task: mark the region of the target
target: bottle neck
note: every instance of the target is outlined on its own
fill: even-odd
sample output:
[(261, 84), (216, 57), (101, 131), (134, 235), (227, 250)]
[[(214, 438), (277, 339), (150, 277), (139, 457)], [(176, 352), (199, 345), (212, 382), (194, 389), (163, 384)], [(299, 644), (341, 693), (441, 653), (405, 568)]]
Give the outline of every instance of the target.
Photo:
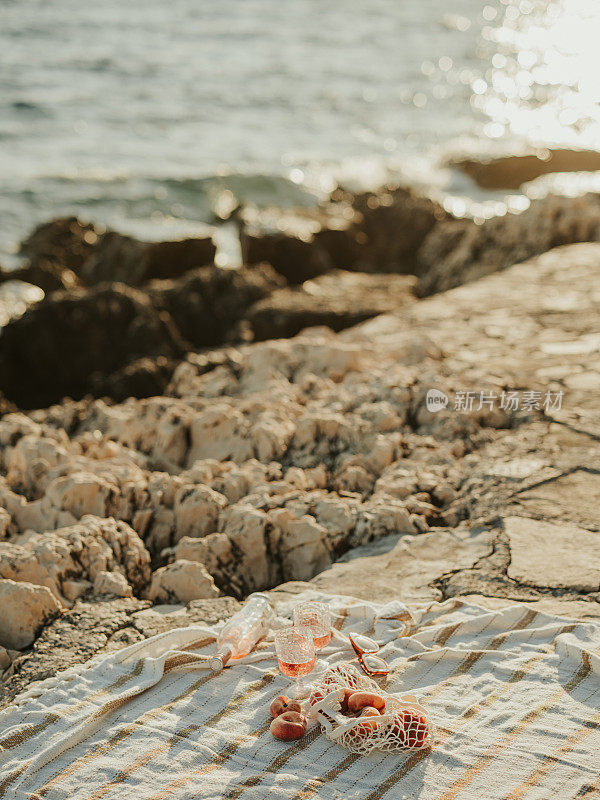
[(210, 659), (210, 665), (213, 670), (217, 672), (222, 670), (230, 660), (233, 654), (233, 648), (229, 645), (223, 645), (215, 655)]

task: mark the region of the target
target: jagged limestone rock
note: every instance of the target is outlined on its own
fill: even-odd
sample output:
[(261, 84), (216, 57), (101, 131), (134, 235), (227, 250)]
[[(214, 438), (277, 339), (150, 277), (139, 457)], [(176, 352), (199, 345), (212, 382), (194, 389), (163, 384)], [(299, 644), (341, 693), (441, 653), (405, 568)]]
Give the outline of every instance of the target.
[(5, 648), (16, 650), (21, 650), (27, 647), (32, 643), (43, 626), (57, 616), (60, 611), (60, 604), (48, 588), (25, 582), (17, 582), (5, 579), (0, 579), (0, 606), (2, 610), (0, 617), (0, 644)]

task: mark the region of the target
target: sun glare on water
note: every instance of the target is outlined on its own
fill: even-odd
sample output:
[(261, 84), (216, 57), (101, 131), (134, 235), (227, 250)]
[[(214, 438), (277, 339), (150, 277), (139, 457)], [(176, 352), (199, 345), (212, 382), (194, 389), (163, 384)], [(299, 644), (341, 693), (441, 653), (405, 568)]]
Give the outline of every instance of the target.
[(490, 119), (485, 126), (485, 134), (496, 140), (505, 136), (528, 140), (534, 144), (549, 144), (558, 143), (600, 148), (600, 0), (558, 0), (554, 3), (543, 0), (509, 0), (503, 5), (486, 6), (483, 13), (487, 23), (482, 32), (484, 50), (488, 50), (490, 67), (485, 74), (473, 84), (473, 105)]

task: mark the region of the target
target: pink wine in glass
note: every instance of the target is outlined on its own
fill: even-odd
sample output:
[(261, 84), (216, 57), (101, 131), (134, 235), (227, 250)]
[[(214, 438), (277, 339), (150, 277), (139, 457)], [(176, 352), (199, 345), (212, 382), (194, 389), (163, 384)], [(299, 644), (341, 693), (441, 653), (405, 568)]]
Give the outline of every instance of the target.
[(294, 678), (302, 677), (308, 675), (313, 670), (315, 663), (315, 656), (309, 661), (298, 663), (288, 662), (278, 659), (278, 665), (282, 674)]
[[(294, 626), (306, 628), (310, 630), (313, 640), (314, 649), (317, 651), (328, 645), (332, 637), (331, 619), (329, 607), (325, 603), (310, 601), (297, 604), (293, 610)], [(327, 663), (324, 659), (320, 658), (315, 661), (315, 669), (320, 672), (324, 671), (327, 667)]]
[(296, 699), (306, 696), (310, 693), (310, 685), (301, 683), (301, 678), (305, 677), (313, 670), (315, 663), (315, 652), (312, 631), (307, 628), (297, 627), (292, 627), (276, 630), (274, 637), (279, 669), (286, 676), (296, 678), (292, 696)]
[(314, 648), (318, 650), (326, 646), (330, 642), (331, 638), (331, 631), (329, 630), (323, 635), (319, 635), (313, 636)]

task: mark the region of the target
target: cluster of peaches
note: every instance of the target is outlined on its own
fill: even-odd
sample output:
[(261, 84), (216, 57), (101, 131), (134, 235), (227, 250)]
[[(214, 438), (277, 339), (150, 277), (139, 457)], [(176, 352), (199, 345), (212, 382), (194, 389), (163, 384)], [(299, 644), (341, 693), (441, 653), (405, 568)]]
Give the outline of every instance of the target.
[[(360, 720), (347, 729), (344, 738), (346, 746), (363, 748), (367, 740), (370, 746), (378, 746), (375, 741), (383, 738), (388, 740), (384, 749), (419, 749), (430, 744), (432, 735), (431, 723), (418, 707), (400, 703), (389, 696), (390, 707), (386, 709), (386, 696), (360, 685), (363, 679), (345, 664), (342, 669), (335, 667), (328, 670), (320, 685), (313, 690), (308, 699), (309, 706), (317, 713), (323, 706), (323, 701), (329, 696), (335, 708), (345, 717)], [(271, 733), (278, 739), (286, 741), (300, 739), (307, 731), (307, 719), (298, 700), (292, 700), (281, 694), (273, 700), (269, 709), (273, 718), (270, 727)], [(382, 715), (386, 715), (386, 719), (378, 722)]]
[[(302, 711), (301, 703), (284, 695), (280, 695), (271, 702), (270, 711), (273, 718), (270, 727), (271, 732), (276, 738), (287, 741), (301, 738), (306, 731), (307, 721)], [(354, 717), (377, 717), (385, 712), (385, 699), (376, 693), (365, 691), (358, 691), (354, 689), (344, 689), (344, 697), (341, 702), (341, 711), (345, 716)], [(310, 705), (314, 705), (325, 697), (327, 693), (323, 687), (319, 687), (311, 693), (309, 700)], [(373, 726), (366, 723), (367, 729), (371, 730)]]
[(284, 695), (279, 695), (272, 702), (270, 706), (270, 712), (273, 719), (270, 726), (270, 731), (276, 738), (284, 741), (288, 741), (298, 739), (302, 737), (306, 731), (307, 727), (307, 720), (302, 711), (301, 703)]
[[(302, 711), (301, 703), (284, 695), (279, 695), (271, 702), (270, 711), (273, 718), (270, 727), (271, 733), (278, 739), (286, 741), (298, 739), (303, 736), (307, 728), (307, 721)], [(353, 689), (345, 689), (341, 707), (342, 712), (345, 716), (354, 717), (377, 717), (385, 712), (385, 701), (383, 697), (372, 692), (360, 691)], [(311, 693), (309, 700), (310, 705), (315, 705), (319, 700), (323, 699), (326, 693), (323, 688), (318, 688)], [(369, 731), (374, 726), (367, 724)]]

